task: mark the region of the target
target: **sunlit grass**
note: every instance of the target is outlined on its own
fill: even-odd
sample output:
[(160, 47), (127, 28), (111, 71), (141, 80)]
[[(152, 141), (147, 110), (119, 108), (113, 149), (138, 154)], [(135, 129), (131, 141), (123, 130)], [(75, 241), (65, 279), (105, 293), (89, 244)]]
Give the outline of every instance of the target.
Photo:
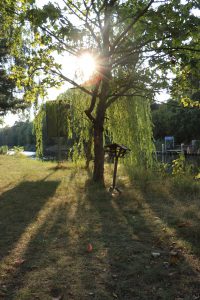
[[(101, 300), (118, 299), (128, 300), (137, 299), (195, 299), (199, 292), (200, 252), (199, 248), (200, 238), (200, 208), (200, 185), (191, 178), (182, 178), (182, 181), (168, 177), (161, 178), (156, 174), (144, 173), (137, 171), (135, 177), (128, 178), (124, 169), (120, 165), (118, 176), (118, 185), (123, 191), (122, 195), (113, 197), (105, 190), (91, 184), (89, 180), (91, 174), (84, 169), (84, 164), (64, 163), (58, 166), (53, 162), (34, 161), (30, 159), (1, 156), (0, 161), (1, 172), (0, 177), (0, 258), (0, 299), (13, 300), (31, 300), (37, 299), (52, 300), (56, 294), (64, 299), (97, 299)], [(105, 165), (105, 171), (107, 188), (112, 184), (112, 165)], [(171, 251), (177, 252), (178, 257), (173, 262), (170, 255)], [(92, 244), (94, 250), (90, 253), (86, 252), (88, 243)], [(157, 252), (161, 255), (156, 258), (152, 258), (152, 252)]]

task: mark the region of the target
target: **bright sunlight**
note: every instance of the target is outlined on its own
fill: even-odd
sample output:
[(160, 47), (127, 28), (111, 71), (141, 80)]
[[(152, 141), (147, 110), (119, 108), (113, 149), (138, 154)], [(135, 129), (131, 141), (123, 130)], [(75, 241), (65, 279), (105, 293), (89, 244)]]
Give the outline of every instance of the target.
[(78, 74), (76, 74), (80, 77), (83, 82), (89, 80), (94, 73), (96, 69), (96, 63), (94, 57), (89, 53), (85, 53), (83, 54), (77, 58), (77, 68)]

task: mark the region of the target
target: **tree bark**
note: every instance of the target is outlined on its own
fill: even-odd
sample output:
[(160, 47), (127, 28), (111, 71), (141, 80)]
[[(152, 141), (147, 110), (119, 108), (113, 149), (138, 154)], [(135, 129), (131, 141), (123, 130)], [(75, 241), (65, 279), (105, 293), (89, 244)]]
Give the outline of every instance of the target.
[(93, 178), (94, 182), (98, 182), (100, 185), (105, 186), (104, 179), (104, 156), (103, 137), (103, 128), (105, 113), (105, 109), (99, 105), (97, 112), (96, 119), (94, 123), (94, 165)]
[(98, 98), (99, 102), (97, 106), (96, 116), (93, 120), (94, 128), (94, 162), (93, 181), (105, 187), (104, 178), (104, 151), (103, 138), (104, 124), (106, 108), (106, 103), (108, 96), (110, 88), (111, 71), (109, 65), (110, 32), (111, 30), (111, 14), (112, 6), (114, 6), (114, 2), (112, 0), (109, 4), (106, 0), (105, 2), (105, 6), (104, 25), (102, 29), (103, 46), (101, 66), (100, 67), (99, 72), (101, 75), (101, 87), (99, 83), (100, 91)]

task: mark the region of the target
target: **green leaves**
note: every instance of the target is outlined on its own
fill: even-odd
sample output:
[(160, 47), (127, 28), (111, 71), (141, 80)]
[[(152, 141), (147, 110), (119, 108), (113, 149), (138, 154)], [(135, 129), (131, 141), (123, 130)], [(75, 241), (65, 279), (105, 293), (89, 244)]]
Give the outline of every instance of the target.
[(180, 155), (178, 159), (172, 161), (172, 174), (176, 176), (180, 176), (184, 174), (185, 172), (185, 159), (184, 155)]
[(31, 24), (37, 27), (45, 24), (49, 22), (54, 25), (57, 19), (59, 19), (61, 16), (61, 12), (59, 8), (55, 6), (51, 3), (44, 5), (42, 9), (35, 7), (27, 11), (26, 18), (27, 20), (31, 22)]

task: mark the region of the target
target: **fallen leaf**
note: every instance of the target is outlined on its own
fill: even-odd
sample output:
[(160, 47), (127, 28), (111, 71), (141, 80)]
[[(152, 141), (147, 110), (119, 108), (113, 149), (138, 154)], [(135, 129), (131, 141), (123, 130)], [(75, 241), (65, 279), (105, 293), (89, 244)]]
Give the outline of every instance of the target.
[(177, 264), (179, 261), (179, 257), (177, 256), (170, 256), (169, 263), (171, 265), (177, 265)]
[(14, 261), (14, 266), (18, 266), (22, 265), (25, 261), (24, 259), (19, 259)]
[(87, 246), (87, 252), (89, 253), (93, 251), (93, 247), (91, 243), (90, 242)]

